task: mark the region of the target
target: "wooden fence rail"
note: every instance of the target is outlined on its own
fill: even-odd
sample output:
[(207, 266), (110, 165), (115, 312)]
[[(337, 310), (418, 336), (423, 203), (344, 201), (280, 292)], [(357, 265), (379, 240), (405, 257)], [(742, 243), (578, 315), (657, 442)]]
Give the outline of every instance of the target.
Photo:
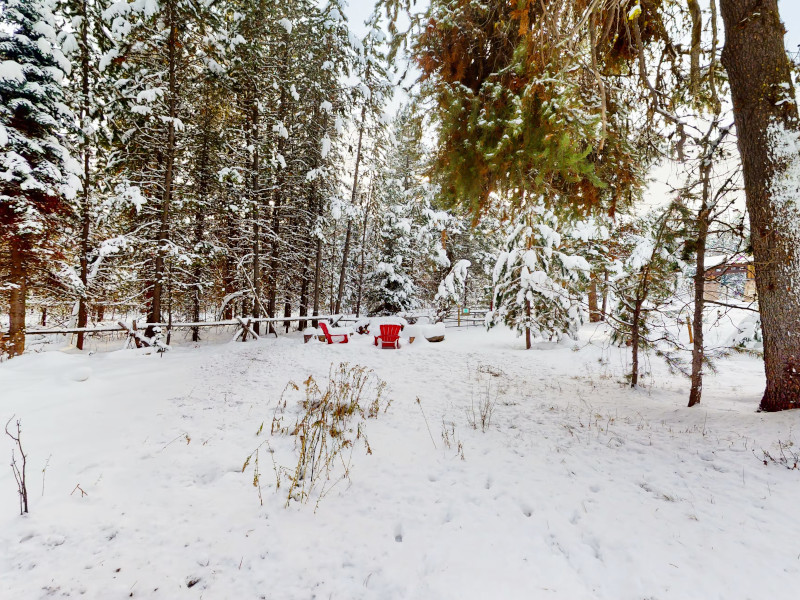
[[(203, 322), (151, 323), (139, 323), (135, 320), (128, 324), (119, 320), (116, 325), (103, 325), (95, 327), (73, 328), (31, 328), (26, 330), (25, 334), (29, 336), (36, 335), (64, 335), (82, 333), (88, 334), (99, 333), (126, 332), (125, 349), (133, 342), (137, 347), (152, 346), (154, 341), (143, 334), (143, 330), (150, 327), (159, 327), (169, 331), (177, 329), (233, 326), (237, 327), (233, 340), (247, 341), (249, 335), (257, 340), (261, 337), (252, 327), (257, 323), (283, 323), (287, 324), (294, 321), (316, 321), (323, 320), (330, 321), (331, 325), (335, 325), (342, 319), (343, 315), (313, 315), (270, 318), (247, 318), (237, 317), (233, 319), (219, 321)], [(271, 328), (273, 333), (277, 336), (276, 328)]]

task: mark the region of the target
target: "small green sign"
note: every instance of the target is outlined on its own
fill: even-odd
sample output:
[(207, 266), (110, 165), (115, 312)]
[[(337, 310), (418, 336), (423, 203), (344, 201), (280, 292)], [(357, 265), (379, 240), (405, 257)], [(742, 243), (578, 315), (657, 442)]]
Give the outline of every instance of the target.
[(468, 308), (463, 308), (462, 311), (463, 314), (468, 314), (470, 313), (470, 309)]

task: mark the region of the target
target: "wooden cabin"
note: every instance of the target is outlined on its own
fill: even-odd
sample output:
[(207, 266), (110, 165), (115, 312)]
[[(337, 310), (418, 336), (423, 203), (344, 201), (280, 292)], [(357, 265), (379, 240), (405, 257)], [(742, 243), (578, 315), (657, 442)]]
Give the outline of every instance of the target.
[(754, 263), (752, 257), (742, 253), (732, 255), (711, 255), (705, 258), (705, 281), (704, 297), (708, 300), (723, 301), (738, 300), (750, 302), (756, 300), (755, 273)]

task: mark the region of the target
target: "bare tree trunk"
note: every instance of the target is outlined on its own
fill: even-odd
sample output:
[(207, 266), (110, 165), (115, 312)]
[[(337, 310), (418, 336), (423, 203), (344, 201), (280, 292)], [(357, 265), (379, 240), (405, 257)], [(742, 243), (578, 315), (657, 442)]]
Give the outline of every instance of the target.
[(11, 243), (11, 260), (9, 278), (12, 288), (9, 295), (10, 301), (10, 307), (9, 314), (10, 318), (9, 341), (8, 351), (11, 357), (22, 355), (25, 348), (25, 334), (26, 328), (25, 323), (26, 309), (27, 281), (25, 263), (25, 252), (22, 247), (23, 242), (16, 240)]
[[(316, 241), (315, 271), (313, 301), (313, 316), (319, 316), (319, 309), (321, 281), (321, 270), (322, 248), (322, 240), (318, 237)], [(319, 322), (315, 319), (311, 322), (313, 327), (317, 327)]]
[(599, 322), (601, 319), (601, 315), (598, 306), (598, 288), (596, 275), (592, 272), (589, 292), (588, 297), (589, 311), (590, 323)]
[[(82, 284), (82, 288), (79, 299), (77, 328), (85, 328), (88, 323), (88, 309), (87, 305), (88, 283), (88, 265), (90, 222), (90, 200), (91, 180), (89, 144), (87, 138), (89, 103), (89, 76), (90, 70), (89, 59), (88, 36), (89, 19), (87, 1), (83, 0), (81, 7), (83, 12), (80, 32), (81, 44), (81, 91), (80, 122), (82, 130), (82, 140), (81, 149), (83, 156), (83, 184), (81, 208), (80, 269), (80, 280)], [(81, 332), (77, 334), (76, 349), (83, 350), (85, 333)]]
[(366, 253), (366, 237), (368, 224), (369, 212), (371, 205), (372, 190), (370, 190), (369, 198), (366, 205), (364, 215), (361, 239), (360, 257), (356, 309), (356, 317), (360, 317), (362, 298), (363, 300), (363, 290)]
[(526, 324), (525, 329), (526, 349), (530, 349), (532, 347), (531, 336), (530, 324), (531, 312), (531, 304), (530, 300), (526, 297), (525, 302)]
[[(308, 292), (310, 280), (310, 258), (306, 252), (303, 262), (299, 300), (299, 316), (304, 317), (308, 315)], [(298, 322), (298, 328), (301, 332), (307, 327), (307, 320), (303, 319)]]
[(692, 336), (692, 366), (690, 396), (688, 406), (691, 407), (701, 402), (703, 379), (703, 365), (705, 361), (704, 348), (703, 317), (705, 306), (704, 296), (706, 276), (705, 260), (707, 240), (712, 218), (712, 205), (717, 203), (711, 199), (711, 169), (716, 149), (731, 129), (724, 129), (715, 142), (709, 144), (709, 137), (713, 127), (704, 139), (705, 148), (701, 159), (700, 170), (702, 182), (701, 204), (697, 215), (696, 272), (694, 278), (694, 310)]
[(631, 371), (631, 388), (635, 388), (638, 386), (639, 372), (639, 357), (640, 335), (640, 323), (643, 299), (638, 296), (635, 301), (631, 329), (632, 366)]
[[(222, 275), (223, 291), (224, 297), (234, 292), (235, 283), (234, 270), (234, 257), (233, 259), (235, 229), (233, 219), (230, 211), (226, 211), (225, 215), (226, 223), (226, 230), (227, 242), (229, 249), (225, 254), (222, 267)], [(223, 319), (232, 319), (234, 315), (235, 302), (229, 302), (224, 308), (222, 316)]]
[[(691, 43), (690, 50), (690, 95), (694, 98), (699, 98), (700, 72), (700, 58), (701, 50), (702, 22), (701, 11), (698, 0), (687, 0), (688, 7), (692, 21)], [(712, 57), (713, 62), (716, 57)]]
[(705, 255), (710, 216), (710, 210), (708, 206), (709, 183), (708, 178), (708, 167), (704, 167), (703, 197), (701, 207), (698, 214), (698, 232), (696, 248), (696, 272), (694, 278), (694, 301), (692, 366), (690, 396), (688, 406), (691, 407), (700, 403), (702, 394), (703, 375), (702, 370), (704, 359), (703, 318), (704, 308), (705, 262)]
[[(148, 319), (151, 323), (161, 322), (162, 318), (161, 309), (165, 260), (165, 256), (169, 240), (169, 230), (173, 185), (175, 155), (176, 151), (175, 120), (177, 116), (177, 58), (178, 46), (176, 17), (172, 5), (167, 4), (167, 14), (170, 30), (168, 45), (169, 95), (168, 101), (170, 121), (167, 125), (167, 146), (165, 150), (165, 156), (166, 160), (158, 242), (155, 261), (153, 291), (150, 313)], [(144, 334), (149, 337), (153, 336), (153, 328), (149, 326)]]
[[(260, 317), (261, 278), (260, 207), (259, 172), (260, 166), (258, 121), (259, 117), (259, 111), (254, 91), (251, 110), (251, 143), (253, 147), (251, 170), (251, 198), (253, 214), (253, 261), (252, 276), (253, 296), (252, 314), (255, 319)], [(260, 323), (255, 321), (252, 325), (255, 333), (260, 335)]]
[[(345, 241), (340, 272), (338, 289), (334, 313), (338, 314), (341, 309), (347, 265), (352, 229), (352, 220), (348, 219)], [(362, 152), (362, 144), (365, 125), (366, 111), (366, 104), (363, 104), (361, 112), (361, 120), (359, 126), (359, 131), (354, 168), (353, 185), (351, 195), (351, 205), (355, 205), (358, 193), (359, 175), (359, 170)], [(369, 73), (369, 67), (366, 72)]]
[[(193, 270), (193, 276), (194, 282), (192, 298), (193, 307), (192, 312), (192, 320), (199, 323), (201, 316), (200, 296), (202, 289), (200, 281), (202, 277), (202, 272), (200, 264), (196, 263)], [(198, 206), (195, 212), (195, 228), (194, 237), (195, 247), (203, 242), (204, 236), (204, 229), (205, 225), (204, 212), (202, 208)], [(192, 328), (192, 341), (196, 342), (200, 341), (199, 330), (199, 326)]]
[(756, 284), (763, 331), (766, 387), (760, 406), (761, 410), (774, 411), (800, 407), (800, 289), (796, 288), (800, 269), (800, 235), (798, 231), (798, 189), (789, 198), (774, 194), (775, 185), (785, 174), (790, 159), (774, 156), (775, 139), (770, 140), (770, 131), (784, 130), (795, 136), (800, 130), (790, 65), (784, 46), (785, 29), (780, 20), (777, 0), (721, 0), (720, 8), (727, 34), (721, 60), (729, 76), (739, 148), (742, 160), (747, 206), (751, 227), (751, 240), (754, 251)]
[(342, 307), (342, 301), (343, 297), (345, 280), (347, 263), (349, 255), (351, 238), (352, 236), (352, 220), (348, 219), (342, 258), (337, 295), (333, 313), (338, 314)]

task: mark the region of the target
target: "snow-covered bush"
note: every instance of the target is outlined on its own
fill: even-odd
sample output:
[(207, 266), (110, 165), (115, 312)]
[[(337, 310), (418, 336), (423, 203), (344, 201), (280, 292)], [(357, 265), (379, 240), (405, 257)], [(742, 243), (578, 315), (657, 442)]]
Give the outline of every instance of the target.
[(755, 313), (746, 317), (737, 327), (737, 332), (732, 335), (727, 342), (727, 346), (735, 350), (743, 352), (760, 354), (763, 350), (763, 337), (761, 327), (761, 320), (759, 314)]

